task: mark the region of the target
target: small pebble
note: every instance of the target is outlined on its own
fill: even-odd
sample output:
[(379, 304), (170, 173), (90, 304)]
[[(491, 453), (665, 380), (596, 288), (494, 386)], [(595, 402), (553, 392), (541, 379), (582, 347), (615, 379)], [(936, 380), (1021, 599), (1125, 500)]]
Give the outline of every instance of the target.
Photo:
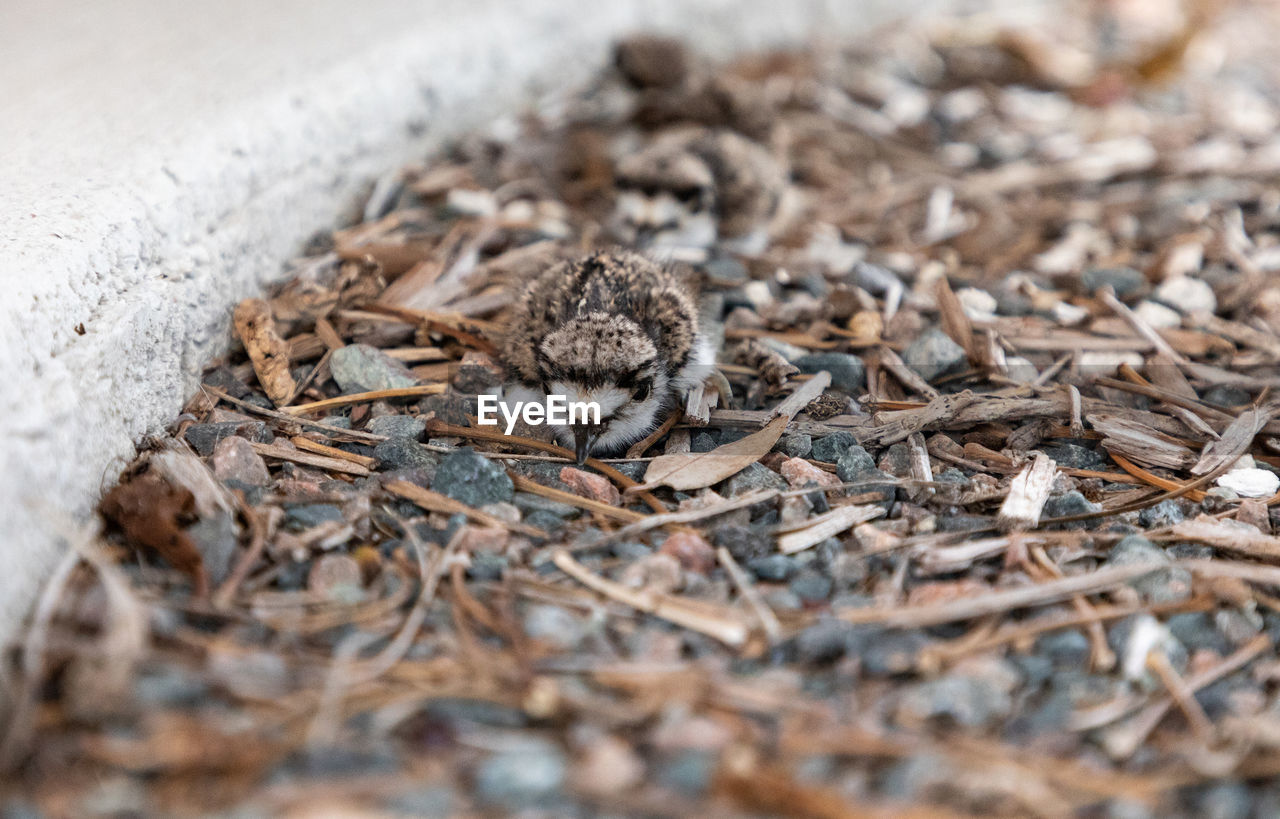
[(712, 533), (713, 542), (718, 547), (726, 548), (738, 562), (747, 562), (759, 557), (775, 554), (771, 539), (767, 534), (755, 527), (728, 523), (717, 527)]
[(358, 597), (362, 586), (362, 574), (358, 563), (348, 555), (340, 554), (329, 554), (323, 556), (314, 563), (309, 573), (307, 582), (309, 590), (328, 599), (348, 597), (354, 595)]
[(615, 506), (621, 505), (621, 494), (615, 485), (602, 475), (572, 467), (563, 467), (561, 471), (559, 477), (574, 493), (586, 498)]
[(605, 796), (626, 791), (642, 783), (645, 778), (645, 763), (628, 742), (611, 735), (603, 735), (590, 741), (583, 750), (573, 770), (573, 779), (577, 787), (589, 793)]
[(503, 751), (484, 760), (477, 769), (475, 779), (476, 796), (483, 802), (498, 804), (509, 810), (516, 811), (537, 806), (557, 793), (563, 785), (568, 769), (566, 757), (559, 747), (549, 742), (530, 739), (522, 740), (521, 747)]
[(186, 428), (183, 437), (200, 456), (210, 456), (219, 442), (228, 438), (238, 436), (254, 442), (269, 443), (274, 439), (265, 423), (257, 421), (241, 422), (229, 422), (202, 424), (194, 424)]
[(1144, 322), (1155, 329), (1161, 329), (1176, 328), (1181, 326), (1182, 317), (1178, 312), (1158, 302), (1144, 299), (1134, 310), (1135, 315)]
[(791, 580), (788, 586), (789, 590), (807, 604), (816, 604), (825, 602), (830, 596), (832, 589), (832, 582), (830, 578), (818, 572), (806, 570)]
[(363, 344), (351, 344), (333, 351), (328, 362), (334, 381), (345, 394), (411, 387), (418, 383), (405, 365), (388, 356), (379, 349)]
[(420, 439), (425, 431), (425, 423), (420, 417), (402, 414), (392, 414), (377, 417), (371, 420), (366, 427), (367, 432), (392, 438), (401, 438)]
[(331, 504), (293, 504), (285, 507), (285, 524), (296, 529), (307, 529), (331, 522), (339, 522), (344, 520), (342, 509), (338, 506)]
[(709, 572), (717, 563), (714, 549), (697, 532), (687, 531), (678, 531), (669, 536), (660, 547), (659, 552), (674, 557), (685, 570), (703, 574)]
[(782, 476), (759, 463), (753, 463), (726, 481), (720, 494), (728, 498), (732, 498), (764, 489), (775, 489), (784, 490), (789, 488), (787, 482)]
[(427, 449), (413, 437), (394, 437), (376, 444), (373, 454), (377, 458), (382, 469), (421, 469), (429, 474), (434, 474), (439, 456)]
[(851, 354), (831, 352), (803, 355), (792, 362), (803, 373), (813, 374), (825, 370), (831, 374), (831, 387), (854, 396), (866, 386), (865, 367), (860, 358)]
[(820, 486), (838, 486), (842, 482), (837, 475), (824, 471), (805, 460), (797, 457), (788, 459), (780, 465), (779, 470), (781, 474), (792, 488), (802, 488), (811, 484), (816, 484)]
[(474, 508), (478, 508), (490, 503), (511, 500), (514, 493), (514, 487), (511, 479), (499, 464), (483, 457), (469, 447), (464, 447), (446, 456), (436, 468), (432, 483), (432, 489)]
[(1217, 306), (1214, 292), (1211, 286), (1202, 280), (1186, 276), (1176, 276), (1161, 283), (1152, 294), (1154, 299), (1177, 310), (1185, 315), (1198, 311), (1215, 312)]
[(966, 352), (939, 328), (931, 327), (915, 339), (903, 352), (902, 357), (907, 366), (914, 370), (926, 381), (932, 381), (961, 367), (966, 361)]
[(585, 633), (583, 626), (579, 619), (560, 606), (550, 605), (536, 605), (531, 607), (524, 613), (523, 628), (527, 636), (561, 650), (568, 651), (575, 649), (581, 642)]
[[(1175, 602), (1189, 598), (1192, 592), (1191, 574), (1185, 569), (1176, 567), (1131, 580), (1129, 584), (1153, 603)], [(1117, 543), (1111, 550), (1107, 559), (1108, 564), (1118, 566), (1144, 564), (1168, 564), (1172, 561), (1166, 552), (1141, 535), (1129, 535)]]
[(262, 457), (254, 451), (251, 443), (244, 438), (233, 436), (221, 440), (214, 448), (210, 461), (215, 477), (224, 482), (233, 481), (252, 486), (264, 486), (270, 483), (271, 479), (270, 473)]
[(746, 564), (746, 568), (750, 571), (760, 580), (768, 582), (779, 582), (787, 580), (797, 571), (797, 565), (795, 560), (789, 556), (778, 554), (773, 554), (751, 559)]
[(997, 300), (987, 291), (971, 287), (958, 289), (955, 294), (964, 312), (969, 319), (976, 321), (991, 321), (996, 317)]
[(946, 718), (963, 727), (976, 728), (985, 726), (1008, 715), (1014, 705), (1009, 691), (995, 681), (982, 677), (953, 675), (912, 685), (907, 688), (898, 701), (897, 721), (910, 727), (916, 727), (929, 719)]
[(808, 434), (800, 433), (789, 433), (783, 435), (775, 447), (776, 450), (792, 458), (807, 458), (812, 450), (812, 438)]
[(1091, 295), (1100, 288), (1107, 285), (1112, 287), (1116, 296), (1122, 299), (1139, 292), (1146, 286), (1146, 278), (1140, 271), (1127, 267), (1118, 268), (1088, 268), (1080, 275), (1080, 283), (1082, 292), (1087, 295)]
[(1280, 487), (1280, 477), (1273, 472), (1259, 468), (1235, 469), (1219, 477), (1216, 482), (1219, 486), (1230, 490), (1240, 497), (1249, 498), (1269, 497), (1275, 494)]
[(839, 431), (820, 438), (813, 442), (810, 456), (815, 460), (827, 463), (834, 463), (852, 446), (856, 445), (856, 440), (850, 432)]

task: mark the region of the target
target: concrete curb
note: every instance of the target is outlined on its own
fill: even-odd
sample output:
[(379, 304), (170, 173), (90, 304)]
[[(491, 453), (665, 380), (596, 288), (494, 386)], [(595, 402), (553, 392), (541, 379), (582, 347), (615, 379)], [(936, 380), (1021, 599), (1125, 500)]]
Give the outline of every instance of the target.
[(679, 32), (711, 54), (800, 41), (814, 34), (841, 37), (918, 10), (929, 1), (743, 0), (582, 2), (375, 0), (355, 6), (333, 0), (172, 4), (134, 0), (104, 2), (13, 0), (0, 9), (0, 122), (0, 156), (8, 158), (0, 175), (0, 272), (7, 294), (0, 331), (0, 396), (9, 413), (0, 451), (0, 646), (12, 635), (40, 583), (140, 437), (171, 419), (193, 388), (201, 364), (224, 344), (231, 305), (269, 281), (312, 232), (338, 223), (373, 179), (454, 136), (516, 109), (532, 94), (581, 82), (601, 62), (611, 37), (647, 26)]

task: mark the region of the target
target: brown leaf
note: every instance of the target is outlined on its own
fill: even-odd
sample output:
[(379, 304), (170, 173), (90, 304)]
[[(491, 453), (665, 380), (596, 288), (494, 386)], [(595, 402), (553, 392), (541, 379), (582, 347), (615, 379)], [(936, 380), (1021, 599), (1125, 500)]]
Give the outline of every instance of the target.
[(154, 472), (146, 472), (116, 486), (106, 494), (99, 507), (103, 516), (117, 525), (129, 541), (157, 552), (169, 564), (192, 578), (197, 596), (207, 595), (208, 582), (201, 552), (183, 528), (194, 516), (196, 502), (191, 490), (173, 485)]
[(755, 433), (705, 453), (689, 453), (659, 456), (650, 463), (641, 489), (652, 489), (664, 485), (680, 491), (686, 491), (707, 487), (731, 477), (760, 459), (772, 449), (789, 423), (789, 418), (780, 416)]
[(685, 453), (659, 456), (650, 463), (645, 475), (645, 482), (639, 487), (634, 487), (632, 491), (652, 489), (664, 485), (680, 491), (686, 491), (707, 487), (730, 477), (756, 462), (770, 451), (794, 416), (823, 391), (830, 382), (830, 374), (823, 371), (806, 382), (774, 410), (777, 416), (757, 432), (704, 453)]

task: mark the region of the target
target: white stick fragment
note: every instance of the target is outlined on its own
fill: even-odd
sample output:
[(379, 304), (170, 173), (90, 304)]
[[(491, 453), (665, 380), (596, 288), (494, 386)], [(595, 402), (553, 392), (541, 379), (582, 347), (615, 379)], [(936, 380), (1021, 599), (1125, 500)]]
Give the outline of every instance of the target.
[(1051, 492), (1056, 474), (1056, 463), (1049, 457), (1041, 453), (1011, 481), (1009, 492), (998, 513), (997, 522), (1000, 528), (1005, 531), (1033, 529), (1037, 526), (1042, 509)]
[(877, 504), (844, 506), (812, 519), (805, 528), (782, 535), (778, 539), (779, 551), (784, 554), (793, 554), (804, 550), (828, 538), (841, 533), (856, 525), (885, 514), (885, 509)]

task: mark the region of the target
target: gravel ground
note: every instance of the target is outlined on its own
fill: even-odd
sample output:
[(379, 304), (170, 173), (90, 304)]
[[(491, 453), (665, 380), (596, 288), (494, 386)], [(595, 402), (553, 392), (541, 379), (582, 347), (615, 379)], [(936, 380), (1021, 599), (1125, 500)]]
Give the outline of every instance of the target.
[[(976, 17), (885, 33), (861, 47), (761, 55), (714, 67), (667, 40), (631, 40), (589, 88), (569, 90), (376, 185), (360, 223), (317, 237), (285, 286), (235, 310), (233, 347), (166, 433), (151, 439), (102, 502), (103, 530), (84, 533), (41, 601), (25, 644), (11, 652), (14, 693), (0, 738), (0, 816), (169, 815), (744, 815), (1273, 816), (1280, 812), (1279, 598), (1280, 402), (1280, 74), (1271, 43), (1280, 19), (1269, 4), (1066, 3), (1054, 28), (991, 28)], [(700, 280), (734, 401), (701, 424), (680, 418), (626, 455), (577, 465), (535, 428), (508, 435), (471, 424), (477, 397), (503, 381), (494, 346), (517, 285), (556, 260), (608, 244), (615, 164), (673, 125), (735, 132), (766, 147), (787, 169), (791, 186), (758, 254), (723, 243), (683, 261)]]

